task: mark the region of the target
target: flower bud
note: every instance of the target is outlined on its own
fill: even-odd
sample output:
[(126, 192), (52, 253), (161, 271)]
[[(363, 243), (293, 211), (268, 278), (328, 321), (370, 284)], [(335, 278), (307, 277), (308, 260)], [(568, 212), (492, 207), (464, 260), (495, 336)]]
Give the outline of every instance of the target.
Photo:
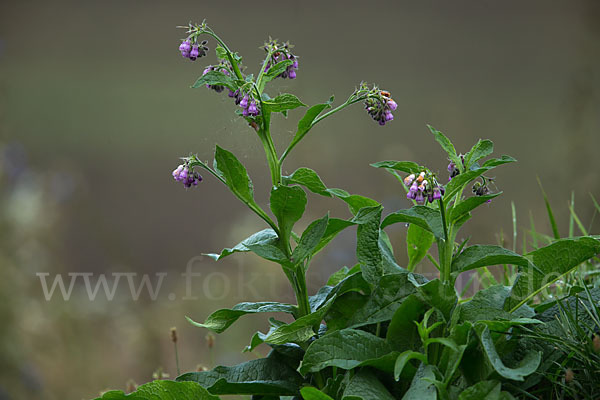
[(414, 181), (415, 177), (415, 175), (413, 174), (411, 174), (404, 178), (404, 183), (406, 186), (410, 186), (413, 181)]
[(392, 99), (391, 99), (387, 101), (387, 105), (388, 107), (391, 111), (395, 111), (397, 108), (397, 103)]

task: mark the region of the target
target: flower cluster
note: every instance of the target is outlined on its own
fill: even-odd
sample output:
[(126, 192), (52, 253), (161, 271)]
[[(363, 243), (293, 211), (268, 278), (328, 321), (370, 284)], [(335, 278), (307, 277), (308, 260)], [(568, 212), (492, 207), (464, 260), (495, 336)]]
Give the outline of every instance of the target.
[(427, 201), (430, 203), (441, 198), (445, 191), (444, 187), (439, 185), (433, 176), (423, 171), (419, 175), (411, 174), (404, 178), (404, 183), (409, 189), (407, 195), (407, 199), (416, 201), (418, 205), (423, 205)]
[(187, 162), (178, 166), (172, 173), (173, 178), (177, 181), (183, 183), (186, 188), (190, 188), (192, 186), (197, 186), (202, 180), (202, 176), (197, 173), (190, 168)]
[(264, 46), (265, 51), (271, 54), (270, 59), (266, 63), (264, 70), (266, 74), (269, 70), (269, 69), (278, 63), (287, 60), (291, 60), (292, 64), (287, 67), (285, 71), (276, 76), (282, 78), (296, 79), (296, 72), (298, 68), (298, 63), (297, 56), (294, 55), (288, 50), (293, 46), (288, 43), (278, 44), (276, 40), (269, 40), (271, 41)]
[(260, 113), (259, 107), (256, 101), (252, 96), (248, 94), (243, 94), (239, 89), (234, 92), (230, 92), (229, 96), (236, 98), (235, 103), (242, 108), (242, 115), (246, 117), (251, 116), (251, 117), (258, 116)]
[[(230, 73), (227, 68), (224, 62), (220, 64), (215, 66), (211, 65), (207, 66), (204, 70), (203, 72), (203, 76), (207, 74), (208, 72), (213, 71), (219, 71), (228, 76), (230, 75)], [(221, 93), (225, 88), (225, 86), (219, 85), (214, 85), (206, 84), (206, 87), (210, 89), (215, 90), (217, 93)]]
[(193, 44), (189, 38), (183, 41), (179, 47), (179, 50), (184, 58), (187, 58), (193, 61), (197, 59), (206, 55), (209, 49), (206, 45), (208, 41), (204, 40), (199, 44)]
[(391, 94), (386, 91), (379, 91), (372, 95), (370, 94), (365, 101), (365, 108), (370, 116), (382, 126), (395, 118), (391, 112), (397, 110), (397, 103), (391, 98)]

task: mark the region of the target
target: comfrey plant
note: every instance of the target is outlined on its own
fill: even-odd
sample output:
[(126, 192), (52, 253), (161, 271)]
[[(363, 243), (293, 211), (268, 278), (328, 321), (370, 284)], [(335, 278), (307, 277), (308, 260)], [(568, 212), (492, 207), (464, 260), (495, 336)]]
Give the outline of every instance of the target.
[[(294, 321), (287, 323), (271, 318), (266, 332), (257, 332), (243, 351), (251, 351), (263, 343), (272, 348), (268, 356), (231, 367), (218, 367), (209, 371), (183, 373), (174, 381), (156, 381), (142, 386), (128, 397), (121, 392), (107, 392), (105, 399), (135, 398), (170, 399), (217, 399), (219, 395), (252, 395), (252, 399), (461, 399), (509, 399), (524, 393), (524, 379), (534, 373), (541, 363), (542, 351), (527, 346), (524, 338), (516, 334), (521, 327), (542, 324), (531, 306), (541, 291), (600, 251), (600, 242), (592, 237), (561, 239), (523, 256), (497, 245), (467, 245), (467, 241), (457, 242), (458, 233), (477, 207), (502, 194), (493, 192), (492, 179), (483, 175), (499, 166), (516, 161), (512, 157), (488, 158), (494, 150), (491, 140), (480, 140), (464, 155), (458, 154), (450, 140), (441, 131), (428, 127), (449, 158), (450, 181), (444, 184), (433, 170), (412, 161), (381, 161), (372, 166), (390, 171), (400, 182), (413, 206), (383, 216), (383, 206), (375, 200), (326, 186), (315, 171), (303, 166), (288, 176), (282, 176), (282, 165), (289, 154), (317, 123), (354, 103), (363, 103), (369, 115), (382, 126), (391, 121), (397, 105), (389, 92), (361, 83), (344, 103), (332, 109), (333, 99), (307, 108), (285, 150), (278, 152), (271, 137), (272, 116), (306, 106), (293, 94), (268, 94), (266, 85), (278, 78), (296, 79), (299, 58), (291, 52), (292, 45), (270, 39), (264, 46), (266, 55), (257, 75), (246, 74), (240, 54), (234, 52), (205, 24), (189, 25), (180, 49), (186, 59), (203, 56), (207, 43), (200, 38), (207, 36), (217, 42), (216, 53), (219, 63), (206, 68), (193, 87), (207, 87), (221, 93), (226, 89), (238, 107), (237, 113), (255, 131), (264, 148), (271, 179), (270, 213), (255, 201), (252, 183), (243, 164), (230, 152), (217, 146), (213, 166), (193, 155), (185, 158), (172, 177), (190, 188), (203, 180), (198, 171), (203, 169), (224, 185), (266, 224), (266, 228), (211, 257), (216, 261), (236, 252), (252, 252), (279, 265), (296, 295), (296, 305), (276, 302), (243, 303), (211, 313), (202, 324), (189, 319), (192, 324), (220, 334), (247, 313), (289, 313)], [(356, 266), (342, 268), (331, 276), (326, 285), (310, 296), (307, 290), (306, 273), (314, 257), (343, 229), (357, 227)], [(460, 302), (455, 286), (458, 275), (472, 270), (507, 263), (519, 269), (510, 286), (494, 285)], [(327, 215), (310, 223), (301, 235), (293, 230), (307, 208), (307, 190), (322, 196), (340, 199), (349, 205), (350, 218), (334, 218)], [(405, 269), (398, 264), (385, 229), (396, 223), (408, 224), (407, 243), (409, 262)], [(439, 271), (439, 279), (429, 280), (413, 271), (427, 255)], [(435, 242), (437, 249), (437, 259), (429, 253)]]

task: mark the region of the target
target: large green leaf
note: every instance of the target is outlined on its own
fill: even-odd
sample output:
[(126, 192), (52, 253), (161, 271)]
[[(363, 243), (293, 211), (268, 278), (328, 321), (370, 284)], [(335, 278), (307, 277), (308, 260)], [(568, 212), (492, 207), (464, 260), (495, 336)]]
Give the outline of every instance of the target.
[(325, 368), (333, 366), (348, 370), (361, 366), (371, 365), (389, 372), (393, 371), (393, 364), (398, 353), (391, 355), (391, 349), (388, 343), (383, 339), (364, 331), (352, 329), (343, 329), (326, 335), (312, 342), (306, 351), (300, 370), (304, 374), (310, 372), (317, 372)]
[(232, 153), (216, 145), (215, 158), (215, 168), (217, 173), (224, 179), (226, 184), (234, 194), (244, 202), (247, 203), (253, 203), (253, 186), (245, 168)]
[(407, 252), (409, 259), (409, 263), (407, 267), (408, 271), (413, 271), (417, 264), (425, 257), (434, 241), (434, 236), (430, 231), (426, 230), (415, 224), (410, 224), (408, 230), (406, 242), (407, 246)]
[(501, 383), (497, 381), (492, 381), (488, 380), (486, 381), (481, 381), (472, 386), (471, 386), (466, 389), (459, 395), (458, 400), (504, 400), (515, 399), (510, 393), (501, 391)]
[(290, 184), (297, 184), (302, 185), (312, 192), (326, 197), (333, 197), (328, 191), (327, 193), (327, 188), (319, 176), (314, 170), (304, 167), (300, 167), (289, 176), (283, 177), (285, 183), (289, 185)]
[(429, 307), (414, 294), (408, 296), (400, 305), (394, 313), (387, 330), (386, 339), (392, 348), (397, 351), (416, 350), (421, 347), (421, 341), (415, 321), (420, 321)]
[(472, 210), (494, 198), (502, 194), (502, 192), (499, 192), (488, 195), (480, 196), (476, 196), (470, 197), (459, 203), (451, 209), (447, 220), (451, 223), (457, 222)]
[(434, 136), (435, 140), (439, 143), (443, 150), (448, 154), (448, 158), (455, 163), (458, 168), (462, 170), (462, 162), (458, 156), (454, 146), (448, 138), (441, 132), (436, 129), (430, 125), (427, 125), (429, 129)]
[(541, 352), (531, 351), (527, 352), (520, 365), (514, 368), (510, 368), (505, 365), (502, 360), (496, 349), (488, 326), (484, 324), (476, 324), (475, 329), (480, 341), (480, 343), (487, 360), (497, 373), (504, 378), (512, 380), (521, 381), (526, 377), (536, 371), (541, 361)]
[(209, 329), (217, 333), (221, 333), (224, 331), (242, 316), (251, 313), (278, 312), (288, 313), (293, 315), (297, 312), (297, 307), (289, 304), (274, 302), (259, 302), (255, 303), (245, 302), (236, 305), (231, 309), (221, 309), (214, 312), (208, 316), (204, 323), (199, 323), (194, 321), (188, 317), (186, 317), (189, 322), (195, 326)]
[(165, 380), (156, 380), (140, 386), (134, 393), (126, 394), (122, 391), (110, 391), (105, 393), (95, 400), (219, 400), (219, 397), (211, 394), (204, 388), (198, 384), (193, 382), (177, 382)]
[[(406, 297), (416, 292), (411, 273), (399, 273), (397, 274), (391, 274), (382, 276), (377, 285), (372, 292), (364, 306), (356, 311), (349, 323), (349, 327), (357, 327), (391, 320), (394, 314)], [(424, 280), (421, 276), (418, 279)]]
[(419, 367), (411, 383), (411, 386), (401, 399), (404, 400), (437, 400), (437, 391), (435, 386), (432, 381), (436, 378), (434, 370), (434, 366), (422, 363)]
[(319, 243), (313, 252), (313, 255), (317, 253), (321, 250), (343, 230), (351, 226), (355, 225), (357, 224), (351, 221), (334, 218), (330, 218), (325, 232)]
[(290, 94), (282, 94), (274, 98), (267, 101), (263, 101), (263, 106), (267, 108), (271, 112), (282, 112), (300, 107), (305, 106), (295, 95)]
[(262, 243), (258, 244), (245, 244), (249, 249), (257, 255), (270, 261), (276, 262), (280, 264), (285, 268), (290, 268), (292, 267), (287, 257), (280, 248), (272, 244), (268, 243)]
[(198, 79), (192, 86), (192, 88), (196, 88), (203, 87), (206, 85), (210, 85), (225, 86), (234, 91), (237, 89), (237, 86), (232, 78), (220, 71), (209, 71)]
[(288, 365), (273, 358), (264, 358), (247, 362), (231, 367), (219, 366), (209, 371), (187, 373), (178, 377), (176, 381), (189, 381), (196, 382), (207, 389), (210, 393), (218, 395), (228, 395), (232, 394), (245, 395), (272, 395), (281, 396), (288, 395), (292, 396), (297, 395), (304, 378)]
[(479, 160), (488, 156), (493, 152), (493, 143), (489, 140), (479, 140), (471, 149), (465, 156), (465, 164), (467, 171), (471, 166), (471, 165)]
[(208, 253), (210, 254), (203, 254), (217, 261), (225, 257), (237, 252), (247, 252), (251, 251), (248, 246), (267, 244), (274, 245), (277, 243), (278, 237), (275, 231), (269, 228), (255, 233), (238, 244), (232, 248), (226, 248), (222, 250), (220, 254)]
[(357, 242), (356, 251), (358, 262), (362, 264), (362, 268), (364, 279), (373, 284), (377, 283), (383, 274), (382, 259), (382, 255), (379, 246), (379, 230), (382, 210), (382, 206), (378, 206), (362, 208), (357, 214), (353, 221), (359, 224), (357, 230)]
[(353, 376), (343, 392), (342, 400), (394, 400), (394, 398), (374, 374), (366, 369), (362, 369)]
[(297, 246), (292, 253), (292, 263), (297, 264), (313, 254), (322, 240), (327, 228), (329, 219), (328, 215), (325, 215), (324, 217), (311, 223), (303, 233)]
[(271, 191), (270, 200), (270, 206), (273, 213), (277, 219), (280, 231), (284, 237), (289, 237), (294, 225), (303, 215), (307, 201), (306, 194), (302, 188), (295, 186), (290, 187), (286, 186), (274, 186)]
[(532, 318), (536, 313), (528, 306), (522, 307), (514, 313), (509, 313), (503, 309), (506, 300), (510, 294), (510, 288), (502, 285), (494, 285), (479, 291), (475, 294), (471, 300), (461, 303), (455, 313), (454, 318), (458, 321), (464, 321), (477, 322), (483, 320), (510, 320), (516, 318)]
[(435, 279), (427, 282), (418, 282), (415, 278), (416, 274), (408, 278), (415, 286), (417, 291), (416, 293), (417, 297), (430, 306), (439, 310), (447, 321), (451, 320), (452, 313), (458, 301), (458, 300), (455, 288), (452, 284), (443, 282), (439, 279)]
[(414, 224), (432, 233), (437, 239), (444, 239), (444, 231), (440, 211), (438, 210), (423, 206), (416, 205), (409, 209), (401, 210), (386, 216), (381, 225), (382, 229), (392, 224), (400, 222)]
[(582, 237), (570, 239), (561, 239), (547, 246), (534, 251), (525, 256), (531, 260), (535, 267), (531, 267), (521, 271), (517, 276), (510, 295), (505, 305), (505, 309), (513, 309), (521, 305), (541, 290), (554, 282), (562, 276), (568, 273), (582, 263), (593, 257), (600, 252), (600, 241), (590, 237)]
[(294, 60), (283, 60), (270, 67), (267, 73), (263, 74), (261, 81), (259, 83), (259, 91), (262, 92), (266, 84), (267, 83), (274, 79), (283, 72), (291, 65), (293, 64)]
[(500, 246), (492, 245), (475, 245), (465, 248), (452, 262), (452, 272), (456, 275), (466, 271), (487, 266), (506, 264), (518, 265), (522, 267), (526, 267), (530, 265), (530, 261), (526, 258)]
[(381, 168), (397, 170), (408, 174), (412, 173), (419, 174), (423, 169), (416, 163), (408, 161), (382, 161), (370, 165), (377, 168)]

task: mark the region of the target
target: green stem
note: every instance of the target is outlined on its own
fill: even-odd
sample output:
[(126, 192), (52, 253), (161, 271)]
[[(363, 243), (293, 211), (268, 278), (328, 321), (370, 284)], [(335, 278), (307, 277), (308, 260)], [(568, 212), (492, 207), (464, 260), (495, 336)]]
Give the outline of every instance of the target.
[(451, 276), (451, 268), (453, 244), (452, 230), (452, 226), (448, 227), (445, 212), (445, 206), (442, 198), (438, 200), (444, 233), (444, 240), (438, 240), (438, 249), (440, 253), (439, 262), (440, 260), (440, 273), (444, 283), (450, 282)]
[(238, 66), (233, 57), (233, 54), (224, 41), (209, 28), (207, 29), (201, 29), (196, 32), (199, 34), (207, 34), (215, 39), (224, 50), (226, 51), (227, 57), (236, 75), (239, 80), (244, 80), (243, 76)]

